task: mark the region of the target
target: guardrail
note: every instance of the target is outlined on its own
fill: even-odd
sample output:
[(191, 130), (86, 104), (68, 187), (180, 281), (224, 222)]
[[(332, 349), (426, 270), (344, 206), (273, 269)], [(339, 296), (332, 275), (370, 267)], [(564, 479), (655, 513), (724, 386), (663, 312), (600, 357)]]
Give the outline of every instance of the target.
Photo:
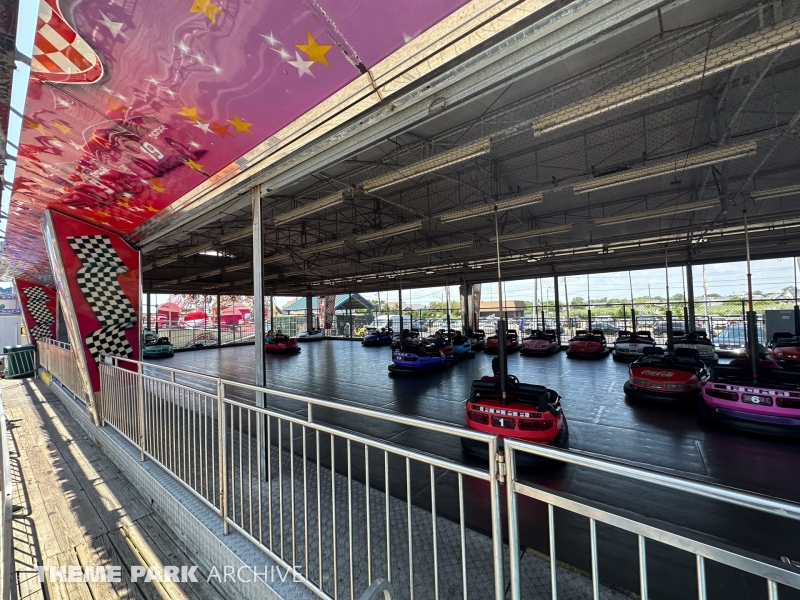
[(504, 453), (507, 470), (506, 490), (507, 494), (511, 600), (519, 600), (521, 591), (520, 582), (520, 558), (515, 549), (519, 548), (518, 494), (546, 503), (548, 518), (551, 599), (557, 598), (556, 572), (557, 568), (554, 507), (589, 519), (592, 593), (593, 600), (600, 600), (600, 590), (597, 545), (597, 522), (637, 535), (640, 588), (639, 593), (642, 600), (649, 599), (646, 541), (650, 540), (694, 554), (696, 562), (698, 599), (707, 599), (705, 559), (711, 560), (763, 578), (769, 600), (778, 600), (778, 583), (800, 590), (800, 572), (788, 570), (780, 562), (753, 555), (704, 539), (697, 532), (648, 520), (639, 516), (614, 511), (593, 502), (578, 500), (569, 495), (517, 480), (517, 451), (568, 463), (600, 472), (712, 499), (800, 521), (800, 505), (785, 502), (720, 486), (707, 484), (583, 455), (578, 453), (551, 447), (531, 444), (506, 437), (504, 445)]
[(54, 340), (40, 340), (36, 342), (39, 363), (42, 367), (73, 393), (74, 396), (84, 402), (83, 385), (75, 357), (69, 343), (61, 342)]
[[(492, 527), (491, 546), (494, 598), (505, 597), (504, 566), (499, 499), (503, 483), (507, 502), (509, 589), (511, 599), (521, 598), (519, 496), (545, 504), (549, 534), (550, 598), (557, 599), (555, 508), (588, 520), (592, 598), (600, 598), (597, 523), (636, 535), (641, 599), (648, 600), (648, 540), (694, 555), (698, 598), (706, 600), (706, 560), (714, 561), (764, 579), (768, 600), (778, 600), (779, 584), (800, 590), (800, 573), (778, 561), (731, 547), (702, 533), (576, 497), (518, 478), (518, 453), (535, 455), (650, 485), (800, 521), (800, 505), (631, 466), (584, 454), (505, 438), (500, 456), (498, 438), (452, 425), (297, 395), (156, 365), (109, 357), (100, 365), (102, 393), (106, 408), (105, 422), (139, 447), (142, 455), (158, 463), (223, 518), (225, 533), (233, 527), (322, 598), (357, 597), (356, 588), (364, 589), (377, 578), (386, 578), (398, 593), (414, 598), (414, 570), (432, 573), (434, 596), (439, 597), (440, 566), (455, 555), (461, 571), (461, 596), (469, 595), (464, 509), (466, 487), (489, 494)], [(489, 456), (499, 456), (483, 470), (319, 421), (315, 415), (332, 411), (359, 419), (373, 419), (416, 428), (438, 435), (466, 437), (486, 443)], [(437, 546), (437, 475), (449, 472), (457, 483), (459, 548)], [(412, 486), (424, 480), (431, 514), (424, 535), (415, 523)], [(270, 408), (255, 406), (231, 395), (241, 390), (253, 394), (257, 402), (269, 397)], [(390, 479), (399, 464), (402, 468), (401, 482)]]
[(2, 501), (2, 519), (0, 523), (0, 590), (3, 599), (11, 597), (12, 582), (14, 577), (13, 560), (13, 543), (12, 498), (13, 486), (11, 472), (7, 421), (2, 400), (0, 398), (0, 467), (2, 471), (0, 475), (0, 497)]
[[(397, 590), (403, 583), (414, 598), (414, 569), (431, 569), (435, 596), (439, 597), (440, 564), (459, 563), (462, 595), (468, 597), (464, 485), (488, 492), (491, 509), (494, 595), (500, 598), (504, 594), (499, 482), (494, 460), (483, 470), (317, 421), (315, 411), (334, 410), (359, 418), (392, 423), (448, 436), (463, 437), (486, 443), (489, 456), (497, 455), (497, 437), (447, 424), (293, 394), (191, 373), (197, 380), (216, 385), (214, 394), (174, 382), (178, 370), (157, 367), (148, 374), (149, 364), (109, 356), (99, 365), (106, 422), (140, 448), (141, 454), (154, 460), (222, 517), (226, 534), (232, 526), (318, 595), (325, 598), (356, 597), (356, 588), (366, 589), (376, 576), (391, 580)], [(458, 484), (460, 547), (443, 549), (437, 545), (437, 479), (448, 472)], [(430, 528), (423, 534), (414, 522), (413, 489), (418, 477), (423, 477), (431, 509)], [(228, 396), (233, 388), (295, 404), (292, 410), (253, 406)], [(400, 465), (405, 480), (392, 483), (390, 475)], [(405, 535), (395, 539), (397, 519), (404, 520)], [(376, 478), (382, 479), (381, 493), (372, 492)], [(362, 509), (356, 514), (352, 505), (356, 496)], [(399, 546), (404, 560), (392, 559)], [(399, 490), (406, 502), (394, 500)], [(137, 370), (122, 368), (123, 363)]]

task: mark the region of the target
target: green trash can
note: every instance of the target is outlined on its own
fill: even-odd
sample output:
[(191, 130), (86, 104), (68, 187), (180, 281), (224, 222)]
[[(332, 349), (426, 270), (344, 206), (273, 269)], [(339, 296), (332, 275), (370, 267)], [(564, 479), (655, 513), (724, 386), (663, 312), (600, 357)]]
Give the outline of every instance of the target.
[(3, 349), (5, 356), (3, 367), (4, 376), (9, 379), (29, 377), (34, 376), (36, 371), (35, 345), (20, 345), (18, 346), (7, 346)]

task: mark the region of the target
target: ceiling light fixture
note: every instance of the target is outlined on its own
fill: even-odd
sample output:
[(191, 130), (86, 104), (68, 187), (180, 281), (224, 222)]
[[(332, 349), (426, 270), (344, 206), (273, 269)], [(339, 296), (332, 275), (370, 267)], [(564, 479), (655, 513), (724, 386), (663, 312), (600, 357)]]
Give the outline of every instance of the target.
[(342, 248), (345, 244), (345, 239), (341, 239), (330, 242), (319, 244), (298, 249), (294, 252), (298, 255), (303, 256)]
[(405, 256), (405, 253), (396, 253), (394, 254), (390, 254), (373, 257), (365, 257), (360, 259), (360, 262), (367, 264), (382, 262), (388, 262), (396, 260), (401, 259)]
[(752, 61), (800, 43), (800, 22), (794, 21), (782, 26), (758, 32), (700, 54), (645, 76), (640, 77), (611, 89), (544, 115), (533, 122), (534, 135), (538, 136), (627, 105), (674, 88), (688, 84)]
[(493, 214), (495, 211), (502, 212), (535, 204), (541, 203), (543, 199), (543, 192), (536, 192), (501, 201), (472, 208), (458, 209), (446, 212), (436, 217), (441, 222), (448, 223), (483, 215)]
[[(505, 242), (519, 240), (547, 235), (551, 235), (568, 232), (572, 230), (572, 224), (568, 224), (565, 225), (526, 231), (517, 233), (507, 234), (499, 236), (499, 242)], [(490, 241), (494, 242), (498, 239), (493, 235), (491, 238), (490, 236)]]
[(420, 249), (415, 250), (415, 254), (421, 256), (446, 252), (459, 249), (470, 248), (474, 246), (474, 240), (461, 242)]
[(363, 185), (364, 190), (369, 193), (383, 189), (419, 176), (487, 154), (491, 151), (491, 138), (484, 138), (479, 140), (409, 165), (396, 167), (394, 171), (385, 175), (368, 180)]
[(343, 193), (340, 191), (280, 215), (274, 218), (274, 225), (279, 226), (312, 214), (335, 206), (341, 204), (344, 200)]
[(357, 237), (356, 241), (360, 243), (366, 242), (411, 232), (420, 229), (422, 226), (422, 221), (420, 220), (415, 221), (392, 227), (385, 228), (374, 232), (361, 235)]
[(624, 185), (652, 178), (674, 174), (685, 170), (707, 166), (721, 162), (747, 157), (756, 153), (757, 144), (754, 140), (735, 145), (710, 150), (686, 156), (671, 158), (649, 166), (594, 179), (573, 185), (573, 193), (577, 194), (593, 192), (617, 186)]
[(720, 200), (716, 198), (694, 202), (634, 213), (623, 214), (618, 216), (608, 217), (595, 219), (595, 226), (603, 226), (620, 224), (640, 220), (655, 218), (669, 217), (676, 214), (710, 209), (713, 208), (721, 208)]
[(800, 184), (796, 185), (793, 185), (777, 188), (762, 190), (755, 190), (750, 193), (750, 197), (754, 200), (763, 200), (767, 199), (800, 194)]

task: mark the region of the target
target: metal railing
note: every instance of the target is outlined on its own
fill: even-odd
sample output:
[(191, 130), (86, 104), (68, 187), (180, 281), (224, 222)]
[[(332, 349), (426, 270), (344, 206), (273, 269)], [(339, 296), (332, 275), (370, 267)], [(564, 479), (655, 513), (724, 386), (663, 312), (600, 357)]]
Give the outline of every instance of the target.
[(3, 598), (11, 598), (11, 588), (14, 575), (13, 560), (13, 545), (12, 496), (13, 488), (10, 459), (7, 421), (3, 404), (0, 398), (0, 467), (2, 471), (0, 475), (0, 497), (2, 501), (2, 519), (0, 523), (0, 590)]
[[(495, 436), (433, 421), (333, 402), (108, 356), (99, 366), (105, 422), (138, 446), (143, 455), (157, 462), (223, 518), (225, 533), (233, 527), (322, 598), (357, 597), (377, 576), (391, 580), (395, 589), (407, 589), (409, 598), (415, 597), (415, 568), (432, 571), (434, 595), (438, 599), (440, 572), (459, 568), (459, 593), (466, 598), (469, 592), (466, 545), (465, 488), (489, 495), (492, 548), (492, 563), (485, 567), (495, 597), (504, 595), (499, 482), (496, 461), (483, 470), (315, 420), (316, 411), (335, 411), (358, 418), (399, 425), (450, 437), (466, 438), (487, 444), (487, 455), (496, 456), (498, 440)], [(460, 546), (443, 548), (438, 545), (437, 488), (442, 489), (441, 478), (449, 476), (457, 487)], [(233, 391), (283, 404), (280, 409), (259, 407), (231, 397)], [(426, 490), (430, 512), (421, 518), (412, 500)], [(177, 373), (195, 378), (192, 387), (175, 381)], [(399, 465), (404, 473), (404, 481), (390, 480)], [(405, 535), (396, 535), (397, 520), (404, 523)]]
[[(706, 561), (712, 561), (764, 579), (768, 600), (778, 600), (779, 585), (800, 589), (800, 573), (778, 561), (726, 545), (710, 535), (544, 487), (518, 478), (518, 453), (531, 454), (627, 480), (800, 521), (800, 505), (750, 493), (660, 473), (574, 452), (505, 438), (501, 459), (489, 461), (487, 469), (476, 468), (317, 420), (318, 414), (329, 420), (344, 415), (350, 420), (375, 420), (424, 430), (426, 435), (470, 438), (486, 444), (488, 456), (496, 456), (500, 441), (494, 436), (442, 423), (292, 394), (161, 366), (108, 357), (100, 366), (106, 423), (139, 447), (142, 455), (158, 463), (222, 518), (225, 532), (236, 529), (321, 598), (355, 598), (378, 577), (391, 582), (396, 594), (411, 597), (427, 595), (414, 571), (431, 573), (433, 597), (475, 596), (475, 577), (492, 578), (492, 584), (477, 596), (504, 597), (504, 557), (499, 499), (504, 483), (507, 504), (509, 585), (511, 599), (520, 599), (523, 564), (520, 559), (519, 497), (546, 505), (549, 536), (550, 598), (558, 598), (555, 509), (588, 520), (592, 598), (601, 597), (597, 524), (637, 536), (640, 598), (648, 599), (648, 541), (694, 555), (698, 598), (707, 598)], [(464, 497), (488, 493), (491, 510), (491, 558), (476, 577), (474, 560), (469, 564)], [(457, 514), (446, 515), (452, 522), (438, 520), (436, 492), (457, 494)], [(456, 527), (459, 543), (440, 544), (437, 528)], [(461, 576), (456, 594), (451, 586), (441, 592), (440, 577), (455, 571)], [(269, 398), (270, 408), (255, 406), (241, 394), (249, 394), (256, 404)], [(450, 475), (451, 488), (444, 487), (445, 474)]]
[(507, 497), (511, 600), (520, 599), (520, 559), (517, 550), (520, 546), (518, 494), (546, 503), (548, 520), (551, 599), (557, 599), (557, 554), (554, 509), (558, 508), (589, 519), (592, 597), (596, 600), (600, 599), (600, 584), (598, 564), (597, 524), (601, 523), (637, 535), (640, 594), (642, 600), (649, 599), (646, 540), (651, 540), (693, 554), (696, 562), (697, 592), (699, 600), (707, 600), (707, 587), (705, 561), (711, 560), (763, 578), (769, 600), (778, 600), (778, 583), (800, 590), (800, 572), (784, 568), (781, 562), (743, 552), (703, 539), (697, 532), (648, 520), (640, 516), (616, 512), (592, 501), (578, 500), (570, 495), (518, 480), (517, 473), (517, 452), (557, 460), (599, 472), (711, 499), (800, 521), (800, 505), (716, 485), (707, 484), (552, 447), (535, 445), (506, 437), (504, 448), (507, 476), (506, 487)]
[(52, 340), (41, 340), (36, 343), (39, 360), (39, 364), (62, 384), (72, 392), (75, 397), (84, 401), (83, 386), (76, 359), (69, 343)]

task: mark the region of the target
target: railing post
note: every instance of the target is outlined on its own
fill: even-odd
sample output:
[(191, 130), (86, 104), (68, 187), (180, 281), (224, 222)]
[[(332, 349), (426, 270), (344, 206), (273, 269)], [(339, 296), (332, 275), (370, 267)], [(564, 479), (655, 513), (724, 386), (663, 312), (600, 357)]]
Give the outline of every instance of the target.
[(220, 511), (223, 521), (223, 534), (227, 536), (229, 529), (227, 518), (228, 509), (227, 468), (227, 449), (224, 402), (224, 385), (221, 379), (217, 379), (217, 408), (219, 456), (220, 498)]
[(145, 427), (144, 404), (144, 392), (143, 369), (143, 365), (141, 362), (137, 362), (137, 398), (138, 410), (137, 410), (139, 434), (140, 460), (145, 462)]
[(516, 476), (515, 451), (507, 446), (504, 449), (506, 476), (506, 487), (508, 534), (509, 560), (510, 594), (510, 600), (520, 600), (520, 558), (518, 553), (519, 545), (519, 536), (517, 506), (517, 497), (513, 487)]
[(496, 435), (489, 444), (490, 501), (494, 573), (494, 598), (501, 598), (505, 597), (504, 580), (504, 571), (503, 548), (500, 497), (500, 479), (501, 475), (498, 465), (498, 439)]

